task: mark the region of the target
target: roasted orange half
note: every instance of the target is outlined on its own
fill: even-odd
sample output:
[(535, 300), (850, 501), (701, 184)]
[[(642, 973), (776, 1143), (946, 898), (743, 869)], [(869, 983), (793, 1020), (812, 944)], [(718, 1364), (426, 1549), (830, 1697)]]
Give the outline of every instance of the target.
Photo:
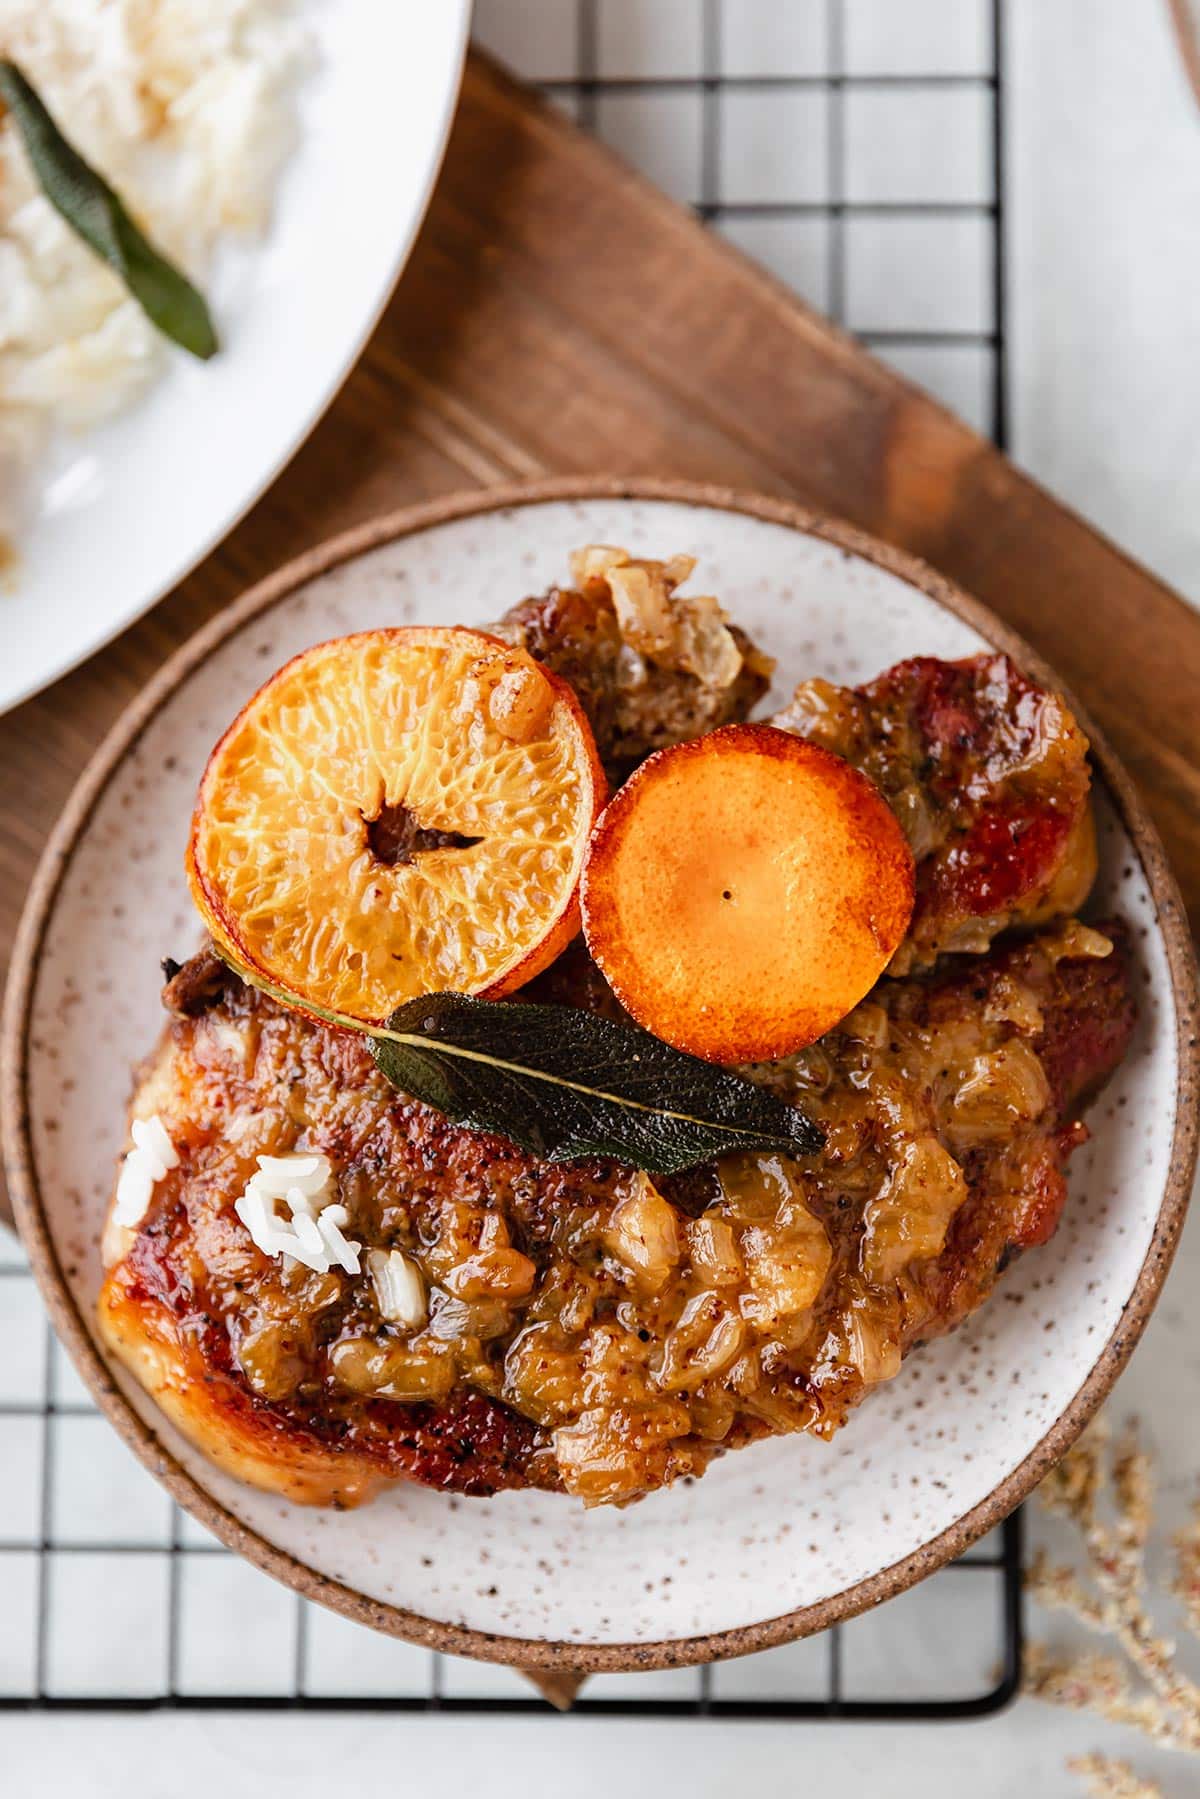
[(624, 1006), (647, 1029), (683, 1050), (720, 1063), (749, 1062), (779, 1057), (814, 1041), (853, 1008), (877, 980), (904, 936), (915, 900), (913, 858), (898, 823), (874, 783), (831, 752), (769, 726), (737, 724), (649, 757), (608, 804), (593, 833), (580, 892), (588, 948)]
[(246, 971), (281, 988), (299, 1004), (377, 1023), (404, 1001), (434, 989), (500, 997), (543, 970), (578, 929), (577, 888), (590, 830), (605, 797), (604, 778), (589, 725), (571, 688), (522, 652), (467, 628), (413, 628), (371, 630), (318, 645), (293, 658), (257, 692), (216, 745), (201, 781), (188, 849), (188, 873), (195, 901), (221, 949)]

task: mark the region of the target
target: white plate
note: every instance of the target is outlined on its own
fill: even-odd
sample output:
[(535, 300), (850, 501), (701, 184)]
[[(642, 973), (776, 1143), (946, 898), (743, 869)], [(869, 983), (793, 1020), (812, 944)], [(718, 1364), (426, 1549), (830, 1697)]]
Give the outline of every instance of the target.
[(105, 426), (58, 448), (42, 486), (36, 517), (20, 539), (15, 570), (0, 590), (0, 711), (8, 709), (99, 648), (170, 589), (229, 531), (304, 440), (350, 370), (409, 253), (427, 204), (452, 119), (466, 42), (471, 0), (305, 0), (302, 16), (315, 40), (318, 62), (299, 94), (300, 140), (283, 173), (271, 230), (261, 245), (223, 254), (207, 286), (223, 348), (207, 365), (174, 350), (164, 374), (138, 403)]
[[(223, 1477), (166, 1426), (138, 1387), (116, 1373), (133, 1406), (194, 1479), (172, 1489), (240, 1547), (314, 1596), (347, 1607), (357, 1594), (395, 1609), (370, 1620), (400, 1631), (476, 1654), (513, 1655), (514, 1647), (445, 1635), (460, 1627), (538, 1643), (597, 1645), (627, 1665), (641, 1643), (651, 1663), (715, 1650), (693, 1639), (771, 1619), (780, 1638), (829, 1618), (781, 1619), (799, 1608), (859, 1606), (924, 1570), (924, 1561), (896, 1576), (896, 1565), (927, 1550), (929, 1566), (995, 1521), (1053, 1454), (1046, 1435), (1075, 1406), (1062, 1448), (1136, 1336), (1167, 1261), (1187, 1188), (1190, 1120), (1177, 1103), (1177, 1011), (1168, 956), (1186, 988), (1189, 951), (1169, 950), (1151, 885), (1172, 904), (1151, 835), (1145, 866), (1114, 807), (1101, 803), (1102, 876), (1091, 910), (1119, 909), (1136, 927), (1140, 1016), (1134, 1048), (1089, 1119), (1094, 1138), (1071, 1164), (1071, 1199), (1058, 1237), (1005, 1274), (998, 1296), (956, 1334), (911, 1358), (898, 1379), (868, 1402), (830, 1446), (805, 1437), (767, 1442), (722, 1459), (696, 1484), (682, 1484), (624, 1511), (586, 1511), (564, 1497), (520, 1492), (481, 1502), (400, 1485), (366, 1510), (343, 1514), (299, 1508)], [(779, 521), (675, 501), (600, 497), (466, 513), (345, 560), (234, 626), (217, 621), (139, 705), (145, 728), (114, 742), (73, 804), (28, 921), (18, 959), (29, 959), (28, 1023), (17, 993), (5, 1044), (24, 1077), (32, 1170), (18, 1185), (38, 1196), (22, 1217), (38, 1264), (40, 1242), (50, 1244), (88, 1330), (101, 1275), (96, 1244), (124, 1130), (130, 1066), (149, 1051), (160, 1028), (158, 956), (188, 954), (198, 935), (181, 868), (192, 797), (209, 747), (264, 675), (302, 647), (334, 634), (402, 621), (486, 623), (510, 602), (564, 575), (568, 550), (589, 541), (615, 542), (657, 557), (683, 550), (699, 557), (697, 576), (780, 662), (775, 704), (802, 674), (856, 683), (916, 651), (958, 657), (986, 646), (979, 631), (898, 574)], [(95, 1351), (68, 1317), (79, 1365), (97, 1386)], [(238, 1540), (231, 1520), (244, 1522), (261, 1542)], [(1121, 1343), (1109, 1344), (1136, 1289)], [(15, 1085), (5, 1097), (13, 1119), (22, 1104)]]

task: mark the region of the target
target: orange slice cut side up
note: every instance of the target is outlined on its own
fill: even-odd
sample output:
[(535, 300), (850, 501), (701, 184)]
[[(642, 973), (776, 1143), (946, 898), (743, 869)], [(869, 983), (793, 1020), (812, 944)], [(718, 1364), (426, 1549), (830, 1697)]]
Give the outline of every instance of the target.
[(914, 904), (914, 860), (899, 825), (877, 787), (832, 752), (766, 725), (733, 725), (648, 758), (613, 798), (595, 827), (583, 876), (582, 912), (589, 950), (624, 1006), (644, 1027), (677, 1047), (709, 1060), (730, 1063), (775, 1059), (814, 1041), (849, 1012), (874, 985), (904, 936)]
[(396, 628), (364, 632), (316, 646), (288, 662), (257, 692), (214, 748), (200, 785), (187, 856), (193, 896), (219, 947), (247, 971), (283, 989), (299, 1003), (376, 1023), (406, 1000), (437, 989), (498, 997), (523, 985), (551, 961), (578, 930), (577, 890), (589, 832), (605, 796), (604, 777), (589, 725), (570, 687), (528, 656), (481, 633), (458, 628)]

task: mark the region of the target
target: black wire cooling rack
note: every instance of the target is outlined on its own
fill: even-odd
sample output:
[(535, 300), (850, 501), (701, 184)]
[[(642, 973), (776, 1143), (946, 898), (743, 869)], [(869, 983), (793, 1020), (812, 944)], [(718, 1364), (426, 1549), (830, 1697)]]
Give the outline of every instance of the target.
[[(692, 152), (669, 176), (710, 226), (781, 266), (827, 312), (888, 360), (941, 392), (1005, 445), (1003, 0), (772, 0), (778, 12), (802, 8), (818, 65), (784, 73), (732, 54), (732, 9), (763, 10), (763, 0), (678, 0), (669, 10), (679, 20), (695, 5), (693, 51), (687, 73), (663, 72), (662, 44), (642, 65), (613, 55), (613, 43), (637, 36), (638, 0), (477, 0), (483, 37), (580, 119), (658, 175), (664, 142), (686, 141)], [(546, 1711), (514, 1671), (437, 1655), (375, 1635), (292, 1594), (232, 1555), (171, 1503), (107, 1428), (49, 1331), (19, 1246), (0, 1229), (0, 1709), (252, 1708), (482, 1712)], [(1014, 1517), (966, 1556), (881, 1609), (808, 1641), (717, 1666), (591, 1680), (571, 1714), (917, 1720), (985, 1715), (1006, 1703), (1019, 1685), (1022, 1643), (1020, 1518)], [(981, 165), (970, 182), (906, 175), (902, 142), (938, 135), (948, 97)], [(957, 67), (911, 67), (911, 39), (934, 34), (952, 4), (957, 35), (968, 13), (975, 21), (975, 50)], [(763, 157), (763, 107), (806, 142), (822, 175), (781, 179), (778, 144)], [(561, 38), (566, 67), (521, 69), (519, 50), (539, 28), (537, 13)], [(884, 13), (904, 14), (909, 49), (889, 63), (862, 50)], [(872, 192), (870, 141), (896, 132), (896, 165)], [(730, 182), (731, 135), (744, 137), (750, 173)], [(920, 293), (921, 271), (938, 296)]]

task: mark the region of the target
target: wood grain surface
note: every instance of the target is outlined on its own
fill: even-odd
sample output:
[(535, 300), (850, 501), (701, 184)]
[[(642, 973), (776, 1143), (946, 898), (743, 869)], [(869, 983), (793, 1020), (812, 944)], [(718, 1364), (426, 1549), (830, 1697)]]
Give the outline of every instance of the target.
[(1139, 783), (1173, 860), (1195, 930), (1200, 918), (1200, 615), (1026, 478), (984, 440), (875, 360), (484, 59), (473, 55), (438, 191), (412, 261), (365, 354), (336, 402), (296, 459), (229, 539), (164, 602), (88, 663), (0, 721), (0, 953), (6, 965), (24, 895), (46, 835), (81, 768), (113, 720), (170, 651), (246, 586), (333, 532), (405, 503), (459, 489), (569, 471), (686, 476), (791, 497), (845, 517), (947, 572), (1028, 638), (1080, 693)]

